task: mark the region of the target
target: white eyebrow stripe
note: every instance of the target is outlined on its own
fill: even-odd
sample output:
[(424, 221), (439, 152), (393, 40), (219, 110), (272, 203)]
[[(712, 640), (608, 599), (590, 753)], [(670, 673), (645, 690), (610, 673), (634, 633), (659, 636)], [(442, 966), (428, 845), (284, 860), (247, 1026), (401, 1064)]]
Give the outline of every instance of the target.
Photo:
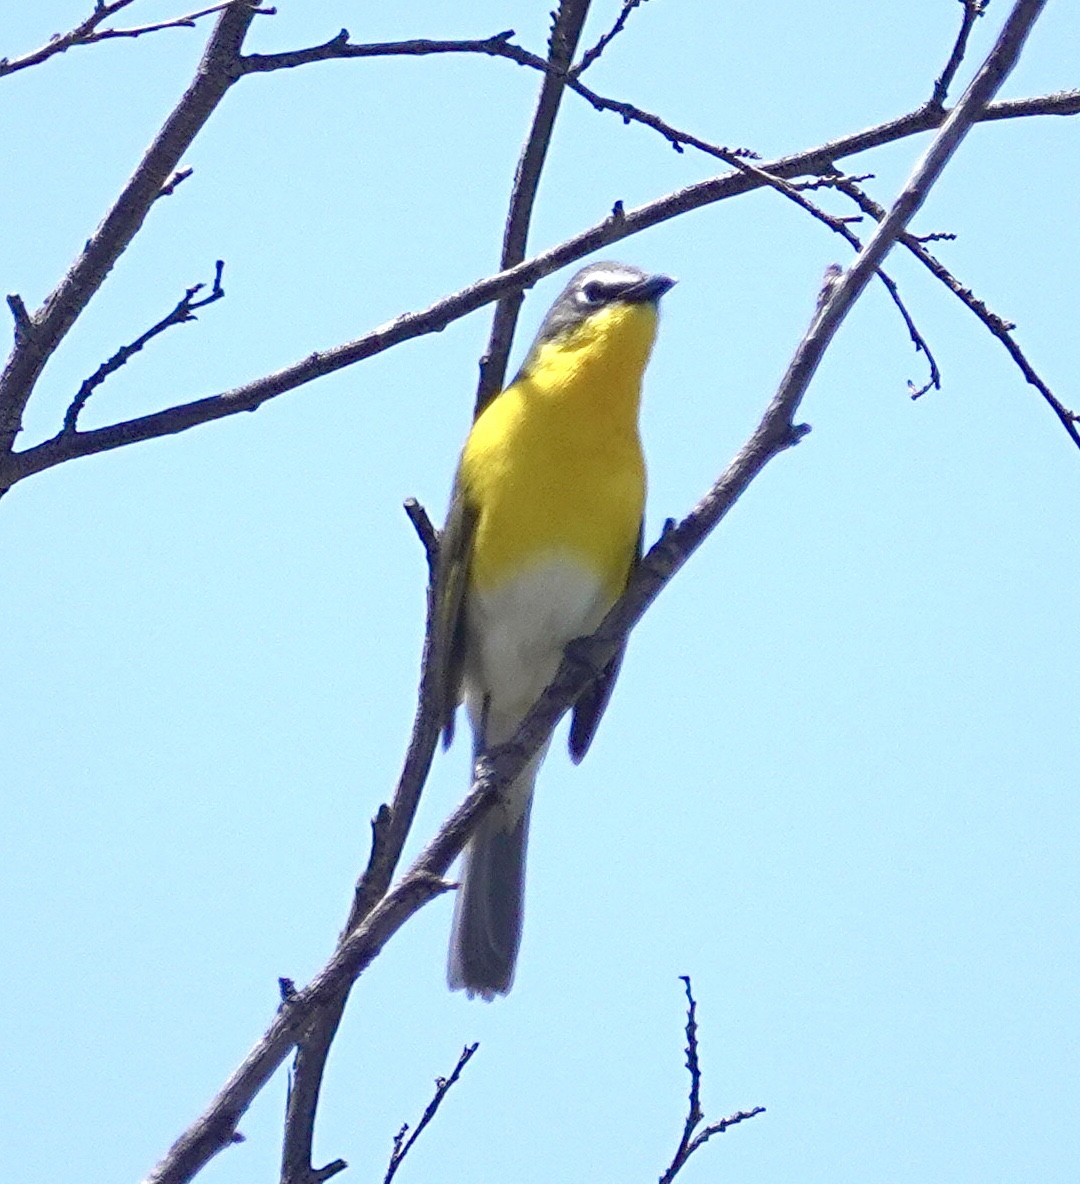
[(605, 288), (618, 289), (630, 286), (638, 282), (642, 278), (628, 272), (613, 269), (604, 271), (594, 272), (585, 277), (581, 287), (585, 287), (588, 283), (596, 283)]

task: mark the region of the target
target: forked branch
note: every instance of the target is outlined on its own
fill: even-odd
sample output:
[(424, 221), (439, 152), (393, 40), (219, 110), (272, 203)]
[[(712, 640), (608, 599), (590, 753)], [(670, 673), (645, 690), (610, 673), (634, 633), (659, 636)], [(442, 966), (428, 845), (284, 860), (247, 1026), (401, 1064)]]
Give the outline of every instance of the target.
[(680, 1141), (670, 1164), (660, 1178), (660, 1184), (671, 1184), (690, 1157), (715, 1135), (723, 1133), (731, 1127), (765, 1112), (765, 1107), (757, 1106), (745, 1111), (741, 1110), (725, 1118), (713, 1122), (698, 1130), (705, 1118), (700, 1101), (701, 1076), (696, 1017), (696, 1002), (693, 996), (690, 977), (683, 974), (681, 978), (684, 985), (687, 1002), (686, 1039), (686, 1064), (690, 1077), (688, 1111)]
[(224, 265), (223, 260), (217, 260), (215, 267), (215, 274), (210, 291), (204, 296), (196, 298), (206, 288), (202, 282), (189, 287), (177, 305), (163, 318), (129, 344), (121, 347), (89, 377), (84, 381), (65, 414), (63, 432), (68, 433), (76, 431), (79, 417), (93, 391), (109, 377), (124, 365), (151, 340), (173, 326), (196, 320), (196, 311), (223, 298), (225, 294), (221, 283)]

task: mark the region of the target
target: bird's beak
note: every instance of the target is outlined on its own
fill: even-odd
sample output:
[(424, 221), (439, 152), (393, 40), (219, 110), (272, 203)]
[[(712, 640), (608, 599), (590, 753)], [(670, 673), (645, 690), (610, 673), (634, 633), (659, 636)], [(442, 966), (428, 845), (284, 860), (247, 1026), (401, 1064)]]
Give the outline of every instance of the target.
[(656, 302), (678, 282), (674, 278), (661, 274), (656, 274), (646, 278), (620, 296), (621, 299), (633, 302)]

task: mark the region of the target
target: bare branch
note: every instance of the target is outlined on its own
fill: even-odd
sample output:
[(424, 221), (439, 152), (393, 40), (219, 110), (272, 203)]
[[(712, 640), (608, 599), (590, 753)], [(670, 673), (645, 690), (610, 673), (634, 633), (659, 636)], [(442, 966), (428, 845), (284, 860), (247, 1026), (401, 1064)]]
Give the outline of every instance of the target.
[(14, 321), (14, 337), (16, 344), (24, 342), (33, 330), (33, 324), (22, 297), (16, 293), (7, 295), (7, 302)]
[[(833, 185), (836, 177), (828, 176), (806, 185), (793, 185), (746, 161), (737, 161), (737, 167), (758, 178), (798, 205), (842, 237), (858, 252), (863, 244), (847, 224), (850, 219), (840, 218), (830, 214), (804, 197), (806, 189)], [(878, 268), (876, 273), (902, 317), (916, 351), (925, 354), (929, 369), (928, 381), (912, 397), (919, 397), (931, 388), (940, 389), (941, 383), (940, 370), (928, 343), (919, 331), (899, 292), (898, 285), (883, 268)], [(916, 389), (909, 379), (909, 388)]]
[(240, 69), (245, 73), (264, 73), (293, 68), (317, 62), (331, 60), (393, 56), (424, 56), (446, 54), (471, 53), (504, 58), (547, 73), (548, 64), (544, 59), (512, 43), (510, 39), (515, 35), (514, 30), (505, 30), (483, 39), (448, 40), (416, 39), (396, 42), (359, 44), (351, 42), (349, 31), (343, 28), (337, 35), (318, 45), (274, 54), (246, 54), (240, 60)]
[(933, 106), (941, 108), (945, 101), (949, 89), (962, 62), (965, 55), (969, 36), (976, 20), (984, 14), (988, 0), (960, 0), (964, 10), (961, 25), (946, 65), (935, 83), (930, 101)]
[(596, 44), (585, 52), (580, 62), (572, 68), (571, 75), (576, 78), (586, 71), (603, 53), (608, 46), (624, 29), (631, 12), (642, 4), (645, 0), (623, 0), (622, 8), (612, 28), (598, 40)]
[[(205, 16), (224, 11), (233, 0), (223, 0), (223, 2), (183, 16), (143, 26), (102, 30), (82, 43), (86, 44), (110, 39), (135, 38), (151, 33), (173, 28), (194, 28), (197, 21)], [(272, 7), (265, 8), (253, 6), (252, 11), (257, 15), (276, 15), (277, 9)]]
[[(106, 427), (54, 438), (23, 452), (0, 456), (0, 494), (22, 479), (66, 461), (171, 434), (243, 411), (253, 411), (270, 399), (417, 336), (437, 331), (516, 287), (529, 287), (543, 277), (597, 250), (691, 210), (752, 191), (765, 183), (736, 165), (736, 171), (692, 185), (628, 212), (620, 204), (610, 217), (533, 259), (453, 294), (420, 313), (405, 314), (354, 341), (311, 355), (294, 365), (237, 388)], [(834, 172), (836, 160), (939, 127), (946, 116), (927, 107), (892, 121), (758, 166), (763, 173), (786, 178)], [(1079, 90), (988, 105), (978, 121), (1052, 114), (1080, 115)], [(0, 398), (0, 426), (4, 405)]]
[(186, 167), (176, 171), (163, 186), (157, 195), (159, 198), (171, 195), (182, 182), (186, 180), (193, 174), (194, 170), (192, 167)]
[(121, 10), (132, 4), (136, 0), (113, 0), (107, 3), (95, 0), (94, 10), (85, 20), (66, 33), (54, 35), (45, 46), (14, 59), (0, 58), (0, 77), (7, 75), (40, 63), (74, 46), (88, 43), (88, 39), (93, 37), (98, 26)]
[(414, 498), (408, 498), (404, 503), (404, 509), (418, 535), (424, 547), (428, 564), (429, 580), (434, 581), (438, 556), (438, 533), (431, 521), (424, 507)]
[(21, 426), (23, 412), (42, 369), (143, 224), (148, 211), (179, 164), (179, 160), (238, 76), (236, 61), (244, 37), (256, 13), (249, 0), (231, 0), (218, 19), (192, 84), (165, 122), (123, 190), (75, 262), (38, 311), (31, 316), (32, 331), (14, 345), (0, 378), (0, 462), (10, 452)]
[(696, 1004), (692, 992), (690, 977), (685, 975), (680, 977), (684, 984), (688, 1004), (686, 1027), (687, 1046), (686, 1051), (686, 1063), (690, 1078), (690, 1087), (688, 1113), (680, 1146), (681, 1152), (689, 1143), (695, 1128), (704, 1119), (700, 1103), (700, 1088), (701, 1074), (697, 1041)]
[[(391, 56), (425, 56), (433, 54), (475, 53), (510, 60), (516, 64), (547, 73), (553, 69), (547, 60), (511, 42), (514, 32), (510, 29), (481, 40), (419, 40), (363, 44), (351, 43), (347, 29), (342, 29), (335, 37), (314, 47), (274, 54), (250, 54), (240, 60), (244, 73), (268, 72), (327, 60)], [(928, 102), (913, 112), (798, 155), (821, 157), (827, 165), (835, 160), (939, 127), (948, 113), (938, 105)], [(706, 142), (629, 103), (601, 96), (580, 82), (578, 71), (571, 70), (565, 84), (590, 102), (598, 110), (613, 111), (627, 123), (638, 122), (659, 132), (679, 151), (689, 145), (719, 159), (728, 160), (728, 153), (739, 156), (754, 155), (746, 149), (729, 149)], [(988, 121), (1009, 118), (1080, 114), (1080, 89), (991, 104), (979, 118)]]
[(660, 1184), (670, 1184), (694, 1152), (716, 1134), (722, 1133), (731, 1127), (765, 1112), (765, 1108), (761, 1106), (755, 1107), (748, 1111), (741, 1111), (708, 1125), (695, 1136), (695, 1132), (704, 1118), (700, 1102), (701, 1073), (698, 1050), (696, 1014), (696, 1001), (692, 995), (690, 976), (682, 975), (681, 979), (684, 984), (688, 1004), (686, 1028), (687, 1045), (686, 1052), (686, 1063), (690, 1076), (689, 1106), (681, 1139), (671, 1163), (660, 1178)]
[[(268, 399), (425, 331), (433, 331), (515, 287), (526, 287), (542, 276), (603, 246), (692, 209), (755, 189), (762, 182), (745, 171), (700, 182), (626, 214), (618, 202), (611, 218), (520, 267), (464, 291), (422, 314), (406, 316), (356, 341), (310, 357), (292, 367), (230, 391), (87, 433), (67, 434), (19, 454), (10, 454), (10, 443), (18, 429), (23, 404), (42, 365), (70, 324), (60, 324), (54, 306), (57, 296), (70, 290), (70, 281), (96, 271), (97, 252), (87, 252), (31, 323), (30, 330), (13, 351), (0, 386), (0, 442), (9, 441), (9, 456), (0, 446), (0, 493), (22, 478), (73, 458), (180, 431), (243, 410), (252, 410)], [(780, 178), (832, 171), (835, 160), (939, 126), (946, 114), (927, 105), (903, 117), (765, 165), (762, 170)], [(349, 46), (346, 31), (316, 51), (297, 51), (304, 60), (386, 53), (482, 50), (545, 70), (548, 63), (506, 42), (509, 32), (482, 43), (396, 43), (384, 46)], [(1080, 90), (990, 105), (980, 119), (1080, 113)], [(272, 60), (253, 57), (231, 60), (231, 70), (279, 68), (280, 54)], [(27, 341), (37, 338), (37, 319), (48, 321), (43, 349), (25, 349)], [(699, 146), (694, 138), (665, 125), (656, 129), (676, 140)], [(708, 145), (712, 154), (728, 159), (739, 152)], [(474, 299), (489, 284), (502, 285)], [(637, 109), (628, 109), (623, 114), (635, 119)], [(117, 215), (127, 191), (109, 217)], [(104, 272), (95, 277), (93, 291), (102, 280)], [(293, 54), (288, 64), (301, 64)], [(106, 270), (114, 260), (105, 257)]]
[(1056, 92), (1048, 95), (996, 102), (988, 106), (982, 118), (988, 121), (1046, 115), (1069, 116), (1080, 114), (1080, 89)]
[[(77, 26), (64, 34), (55, 35), (45, 46), (14, 59), (0, 59), (0, 78), (31, 66), (37, 65), (73, 47), (90, 45), (112, 39), (133, 39), (151, 33), (174, 28), (194, 28), (199, 19), (225, 10), (233, 0), (225, 0), (221, 3), (174, 18), (142, 26), (117, 29), (101, 29), (99, 25), (136, 0), (112, 0), (111, 4), (98, 1), (92, 14)], [(268, 15), (276, 14), (275, 8), (254, 8), (255, 13)]]
[(630, 103), (601, 96), (580, 82), (576, 77), (568, 82), (569, 87), (585, 99), (598, 111), (607, 111), (619, 115), (624, 124), (637, 123), (656, 131), (668, 141), (674, 150), (680, 153), (688, 146), (734, 166), (740, 158), (756, 159), (758, 154), (747, 148), (737, 148), (733, 149), (710, 143), (688, 132), (676, 128), (654, 114), (645, 111)]
[(409, 1129), (407, 1124), (402, 1127), (394, 1139), (394, 1144), (389, 1163), (384, 1179), (384, 1184), (390, 1184), (401, 1163), (423, 1130), (434, 1117), (446, 1095), (459, 1078), (465, 1066), (478, 1049), (478, 1042), (464, 1047), (456, 1065), (449, 1078), (437, 1078), (435, 1094), (410, 1137), (406, 1140), (405, 1136)]
[(119, 369), (151, 340), (172, 326), (196, 320), (196, 311), (224, 297), (225, 293), (221, 285), (224, 262), (218, 259), (215, 266), (215, 274), (211, 290), (206, 296), (200, 299), (194, 299), (206, 286), (200, 283), (188, 288), (182, 298), (170, 313), (128, 345), (122, 347), (82, 383), (79, 390), (64, 416), (62, 434), (76, 431), (79, 417), (91, 394), (111, 374)]
[[(303, 1032), (311, 1016), (327, 1004), (374, 959), (390, 936), (419, 908), (448, 889), (446, 882), (418, 871), (409, 875), (383, 900), (363, 928), (355, 933), (347, 951), (341, 948), (308, 987), (297, 991), (281, 1004), (272, 1023), (211, 1104), (206, 1113), (181, 1136), (147, 1178), (144, 1184), (180, 1184), (193, 1178), (217, 1153), (235, 1141), (236, 1127), (250, 1103), (275, 1072)], [(463, 844), (467, 837), (458, 830), (453, 833), (453, 842)]]
[[(535, 196), (567, 80), (567, 71), (577, 47), (589, 7), (589, 0), (562, 0), (555, 15), (549, 44), (548, 69), (544, 76), (532, 124), (516, 168), (504, 234), (500, 268), (505, 271), (524, 260)], [(520, 289), (498, 300), (488, 343), (479, 363), (480, 375), (474, 409), (474, 419), (502, 387), (517, 320), (524, 297)]]
[[(1080, 449), (1080, 415), (1066, 407), (1054, 394), (1047, 384), (1037, 373), (1011, 334), (1015, 326), (994, 312), (967, 287), (960, 282), (938, 259), (925, 249), (925, 242), (954, 238), (951, 234), (935, 234), (920, 236), (904, 233), (899, 240), (915, 257), (969, 309), (1005, 347), (1028, 383), (1036, 388), (1055, 414), (1076, 446)], [(852, 178), (835, 178), (836, 187), (847, 195), (872, 217), (879, 221), (884, 217), (885, 211), (857, 186)], [(913, 390), (910, 397), (919, 398), (925, 390)]]

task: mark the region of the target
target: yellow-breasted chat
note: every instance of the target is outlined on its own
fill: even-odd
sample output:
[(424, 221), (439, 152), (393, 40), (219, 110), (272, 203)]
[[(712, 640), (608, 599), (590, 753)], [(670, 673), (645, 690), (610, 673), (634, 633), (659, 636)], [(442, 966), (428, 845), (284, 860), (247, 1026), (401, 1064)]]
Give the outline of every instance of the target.
[[(437, 570), (434, 656), (445, 707), (445, 737), (449, 743), (456, 706), (464, 700), (473, 731), (475, 754), (507, 741), (556, 672), (568, 642), (592, 632), (625, 587), (640, 554), (646, 478), (638, 427), (642, 380), (658, 327), (658, 302), (675, 281), (618, 263), (594, 263), (577, 272), (549, 310), (516, 378), (477, 416), (462, 451), (441, 543)], [(488, 999), (510, 990), (521, 936), (527, 832), (536, 773), (546, 751), (546, 743), (483, 821), (465, 850), (462, 883), (457, 895), (448, 963), (448, 985)], [(568, 746), (575, 763), (584, 757), (608, 701), (622, 657), (621, 651), (584, 691), (574, 705)]]

